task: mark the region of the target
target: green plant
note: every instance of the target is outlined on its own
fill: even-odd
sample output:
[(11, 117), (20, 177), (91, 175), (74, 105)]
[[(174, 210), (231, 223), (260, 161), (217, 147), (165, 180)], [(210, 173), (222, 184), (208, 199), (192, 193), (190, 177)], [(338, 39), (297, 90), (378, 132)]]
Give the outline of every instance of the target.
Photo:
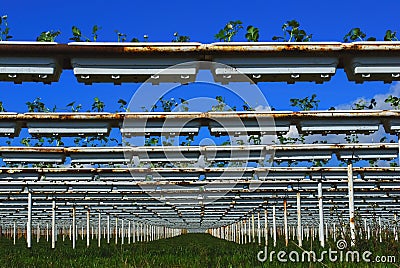
[(250, 42), (258, 42), (259, 38), (259, 28), (252, 26), (251, 25), (247, 27), (247, 33), (245, 34), (245, 38)]
[(190, 41), (190, 37), (189, 36), (179, 35), (178, 32), (175, 32), (174, 35), (174, 40), (173, 38), (172, 42), (188, 42)]
[(36, 41), (43, 42), (54, 42), (57, 36), (61, 34), (62, 33), (58, 30), (59, 31), (49, 30), (51, 31), (46, 31), (41, 33), (37, 38)]
[(47, 108), (43, 102), (42, 102), (40, 97), (37, 97), (34, 101), (30, 102), (26, 102), (27, 108), (28, 108), (28, 112), (54, 112), (56, 111), (56, 107), (55, 107), (52, 109)]
[(117, 30), (115, 30), (115, 32), (117, 35), (117, 42), (125, 42), (127, 38), (127, 34), (122, 33)]
[(3, 103), (4, 102), (0, 101), (0, 112), (6, 112), (5, 107), (4, 109)]
[(281, 41), (292, 42), (290, 41), (299, 42), (307, 42), (311, 41), (312, 37), (312, 34), (308, 34), (303, 30), (298, 27), (300, 27), (300, 23), (295, 20), (292, 20), (288, 21), (282, 25), (282, 30), (284, 34), (283, 38), (279, 36), (274, 36), (271, 40), (277, 41)]
[(4, 15), (0, 17), (0, 41), (6, 41), (11, 39), (12, 37), (13, 36), (9, 35), (10, 27), (9, 29), (8, 22), (7, 23), (8, 16), (6, 15)]
[(95, 112), (104, 112), (105, 105), (104, 102), (103, 102), (97, 97), (95, 97), (94, 100), (93, 104), (92, 102), (91, 110)]
[(290, 99), (291, 105), (291, 106), (300, 108), (300, 110), (306, 111), (310, 110), (314, 108), (316, 111), (318, 108), (318, 104), (320, 101), (316, 99), (316, 94), (312, 94), (311, 98), (307, 97), (300, 99), (294, 98)]
[(157, 138), (147, 138), (146, 137), (144, 146), (155, 146), (159, 143), (159, 139)]
[(230, 21), (226, 24), (224, 28), (219, 31), (215, 36), (215, 37), (217, 40), (226, 42), (230, 42), (233, 37), (243, 28), (242, 23), (240, 20), (235, 20), (237, 21)]
[[(88, 42), (92, 41), (87, 37), (83, 35), (82, 34), (81, 30), (77, 27), (76, 26), (72, 26), (72, 31), (73, 37), (70, 38), (70, 40), (78, 42)], [(92, 28), (92, 37), (94, 42), (96, 42), (98, 37), (98, 36), (97, 32), (102, 28), (96, 25), (95, 24)]]
[(68, 104), (67, 103), (67, 107), (70, 107), (71, 108), (71, 112), (79, 112), (81, 110), (82, 106), (83, 105), (79, 104), (75, 106), (75, 101), (72, 102)]
[(130, 110), (126, 107), (127, 103), (124, 99), (119, 99), (117, 103), (118, 103), (120, 104), (119, 109), (121, 111), (127, 112)]
[(354, 105), (353, 110), (358, 110), (373, 109), (376, 105), (377, 104), (375, 99), (371, 99), (369, 102), (363, 99), (360, 99), (359, 101), (353, 104)]
[(400, 98), (395, 96), (390, 95), (385, 99), (385, 103), (390, 103), (391, 107), (392, 107), (397, 110), (400, 108)]
[(392, 32), (391, 30), (387, 30), (384, 37), (384, 41), (399, 41), (399, 40), (396, 35), (396, 32), (394, 31)]
[[(353, 28), (344, 36), (343, 41), (345, 42), (349, 42), (358, 40), (360, 41), (364, 41), (364, 39), (368, 36), (359, 28)], [(365, 40), (368, 41), (376, 41), (376, 38), (374, 37), (369, 37)]]

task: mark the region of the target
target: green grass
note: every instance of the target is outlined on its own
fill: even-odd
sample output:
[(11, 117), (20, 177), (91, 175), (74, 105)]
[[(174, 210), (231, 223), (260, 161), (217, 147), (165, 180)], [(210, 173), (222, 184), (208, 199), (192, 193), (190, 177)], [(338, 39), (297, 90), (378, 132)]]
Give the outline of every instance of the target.
[[(326, 266), (316, 263), (281, 263), (276, 260), (272, 263), (268, 262), (262, 263), (257, 260), (257, 253), (264, 248), (254, 244), (240, 245), (227, 241), (218, 239), (206, 234), (188, 234), (177, 237), (150, 242), (120, 245), (115, 245), (113, 240), (108, 246), (103, 240), (101, 248), (97, 248), (97, 240), (92, 240), (92, 245), (86, 249), (86, 239), (77, 241), (77, 247), (74, 251), (68, 238), (65, 242), (58, 240), (56, 249), (52, 250), (49, 243), (42, 238), (40, 244), (33, 240), (32, 249), (27, 249), (25, 239), (19, 239), (14, 247), (11, 239), (0, 238), (0, 267), (90, 267), (222, 267), (323, 267), (398, 267), (391, 264), (381, 265), (371, 264), (367, 266), (366, 263), (356, 264), (323, 262)], [(388, 244), (383, 249), (379, 242), (376, 246), (380, 246), (382, 253), (388, 255), (392, 252), (398, 253), (397, 247), (392, 244)], [(275, 251), (283, 250), (287, 251), (299, 249), (292, 242), (287, 249), (280, 240)], [(317, 245), (317, 241), (313, 241), (313, 249), (317, 251), (321, 250)], [(305, 241), (304, 248), (310, 250), (310, 243)], [(368, 247), (375, 246), (371, 243)], [(269, 251), (274, 250), (270, 246)]]

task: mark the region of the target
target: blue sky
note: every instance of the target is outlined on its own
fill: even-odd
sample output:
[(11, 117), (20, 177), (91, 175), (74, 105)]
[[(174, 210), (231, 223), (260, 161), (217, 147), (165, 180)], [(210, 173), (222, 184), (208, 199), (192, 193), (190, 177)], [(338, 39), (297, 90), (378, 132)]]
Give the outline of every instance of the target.
[[(353, 27), (359, 27), (370, 36), (374, 36), (381, 40), (387, 29), (400, 30), (398, 15), (400, 8), (400, 2), (394, 0), (368, 1), (253, 1), (249, 2), (237, 1), (119, 1), (30, 1), (2, 1), (0, 14), (7, 14), (12, 40), (34, 40), (42, 31), (59, 30), (63, 33), (55, 41), (66, 44), (71, 36), (71, 27), (76, 24), (84, 34), (90, 35), (91, 29), (94, 24), (101, 26), (98, 41), (116, 41), (117, 37), (114, 31), (117, 30), (128, 35), (128, 40), (134, 37), (142, 39), (145, 34), (149, 36), (149, 41), (172, 41), (174, 32), (190, 36), (191, 40), (206, 43), (215, 42), (214, 36), (229, 20), (241, 20), (245, 26), (250, 25), (260, 28), (260, 41), (270, 41), (273, 35), (281, 35), (281, 25), (288, 20), (296, 19), (307, 33), (313, 33), (313, 41), (341, 41), (344, 35)], [(96, 84), (92, 86), (86, 86), (77, 83), (71, 71), (64, 71), (59, 82), (49, 86), (33, 83), (18, 85), (0, 82), (0, 99), (8, 110), (21, 112), (26, 110), (25, 102), (40, 96), (49, 107), (57, 106), (59, 110), (65, 109), (65, 105), (75, 100), (84, 105), (84, 110), (88, 109), (94, 97), (98, 97), (106, 103), (106, 110), (115, 111), (118, 107), (117, 100), (121, 98), (129, 100), (137, 88), (138, 84), (127, 84), (120, 86), (109, 84)], [(378, 94), (387, 94), (393, 85), (386, 85), (381, 82), (371, 82), (360, 85), (348, 82), (343, 70), (338, 70), (332, 81), (319, 85), (312, 83), (299, 83), (292, 85), (281, 83), (260, 83), (259, 87), (265, 95), (270, 105), (280, 110), (291, 110), (289, 99), (305, 97), (315, 93), (320, 101), (320, 109), (351, 103), (359, 97), (371, 98)], [(244, 30), (233, 40), (244, 41)]]

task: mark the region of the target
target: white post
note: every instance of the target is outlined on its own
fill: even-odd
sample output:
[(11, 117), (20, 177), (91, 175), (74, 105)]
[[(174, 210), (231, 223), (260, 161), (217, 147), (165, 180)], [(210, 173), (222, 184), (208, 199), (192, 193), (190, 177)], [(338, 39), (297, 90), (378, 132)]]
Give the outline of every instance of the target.
[(378, 219), (379, 227), (379, 240), (381, 244), (382, 242), (382, 228), (381, 219), (380, 215)]
[(27, 228), (27, 247), (30, 248), (31, 248), (31, 244), (32, 228), (32, 194), (29, 190), (28, 195), (28, 213)]
[(49, 239), (49, 227), (47, 222), (46, 224), (46, 240), (48, 243)]
[(284, 228), (285, 242), (286, 248), (288, 245), (288, 241), (289, 239), (288, 234), (289, 236), (288, 232), (288, 228), (287, 213), (287, 201), (288, 200), (284, 199), (284, 204), (283, 202), (284, 208)]
[(260, 212), (258, 212), (257, 215), (257, 232), (258, 240), (258, 244), (261, 245), (261, 231), (260, 227), (261, 229), (260, 222)]
[(398, 214), (394, 213), (394, 230), (393, 228), (394, 232), (394, 237), (395, 241), (398, 241), (397, 226), (397, 215)]
[(40, 239), (40, 226), (38, 222), (37, 225), (37, 234), (36, 232), (37, 238), (37, 243), (39, 243)]
[(110, 217), (108, 214), (107, 219), (107, 242), (109, 245), (110, 241)]
[(86, 227), (86, 244), (88, 248), (90, 245), (90, 210), (88, 207), (87, 212)]
[(321, 246), (321, 247), (325, 247), (324, 230), (324, 224), (323, 205), (323, 199), (322, 186), (322, 182), (318, 182), (318, 192), (319, 210), (319, 238)]
[(337, 224), (333, 223), (333, 239), (335, 243), (336, 241), (336, 225)]
[(301, 220), (301, 197), (300, 192), (297, 192), (296, 196), (297, 202), (297, 238), (299, 247), (302, 247), (302, 237)]
[(131, 242), (131, 222), (129, 219), (128, 224), (128, 244), (132, 243)]
[(275, 248), (276, 246), (276, 242), (277, 238), (276, 235), (277, 237), (276, 231), (277, 233), (276, 226), (276, 209), (274, 204), (273, 207), (273, 243)]
[(264, 211), (264, 233), (265, 241), (265, 245), (268, 246), (268, 220), (267, 215), (268, 217), (267, 210), (266, 208)]
[(116, 218), (115, 221), (115, 244), (117, 244), (118, 240), (118, 218)]
[(350, 228), (351, 242), (351, 246), (355, 246), (356, 233), (355, 226), (355, 215), (354, 196), (353, 176), (353, 166), (351, 162), (349, 162), (348, 165), (347, 173), (348, 177), (348, 186), (349, 204)]
[(124, 221), (122, 218), (121, 225), (122, 223), (121, 236), (121, 243), (123, 246), (124, 242), (124, 233), (125, 235), (124, 230)]
[(13, 229), (13, 243), (15, 246), (16, 242), (16, 223), (14, 220)]
[(76, 209), (74, 205), (72, 211), (73, 216), (72, 229), (72, 245), (73, 249), (75, 249), (76, 243)]
[(102, 246), (101, 245), (101, 213), (98, 213), (98, 247)]
[(56, 223), (55, 224), (56, 220), (56, 202), (57, 201), (53, 200), (52, 207), (52, 235), (51, 233), (52, 239), (52, 249), (54, 249), (56, 245), (56, 237), (55, 239), (56, 233), (55, 227)]
[(252, 242), (255, 243), (255, 221), (254, 212), (252, 215)]

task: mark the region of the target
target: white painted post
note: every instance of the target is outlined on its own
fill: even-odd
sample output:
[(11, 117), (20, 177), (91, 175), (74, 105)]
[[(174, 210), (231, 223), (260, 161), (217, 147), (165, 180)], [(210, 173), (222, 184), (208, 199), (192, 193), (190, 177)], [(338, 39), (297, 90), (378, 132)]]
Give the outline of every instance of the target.
[(111, 216), (107, 215), (107, 242), (109, 245), (110, 241), (110, 217)]
[(115, 244), (117, 244), (118, 240), (118, 218), (116, 218), (115, 221)]
[(90, 210), (88, 207), (87, 212), (86, 227), (86, 244), (88, 248), (90, 245)]
[(301, 222), (301, 197), (300, 192), (297, 192), (296, 196), (297, 204), (297, 238), (299, 247), (302, 247), (302, 232), (301, 227), (302, 229)]
[(53, 200), (52, 207), (52, 232), (51, 237), (52, 235), (52, 249), (54, 249), (56, 245), (56, 229), (55, 231), (56, 225), (55, 227), (56, 223), (56, 202), (57, 201)]
[(268, 246), (268, 218), (267, 209), (265, 209), (264, 212), (264, 233), (265, 241), (265, 245)]
[(333, 223), (333, 239), (335, 243), (336, 241), (336, 225), (337, 224)]
[(46, 224), (46, 240), (48, 243), (49, 239), (49, 227), (47, 222)]
[(252, 215), (252, 242), (255, 243), (255, 221), (254, 212)]
[(288, 245), (288, 241), (289, 239), (288, 234), (289, 236), (288, 232), (288, 228), (287, 213), (287, 201), (285, 198), (283, 202), (284, 208), (284, 228), (285, 242), (286, 248)]
[(124, 242), (124, 234), (125, 236), (124, 229), (124, 219), (122, 219), (121, 222), (122, 225), (121, 230), (121, 243), (123, 246)]
[(260, 212), (258, 212), (257, 215), (257, 232), (258, 240), (258, 244), (261, 245), (261, 233), (260, 218)]
[(98, 240), (98, 247), (102, 246), (101, 245), (101, 213), (98, 213), (98, 238), (97, 236)]
[(397, 215), (398, 214), (394, 213), (394, 227), (393, 232), (394, 230), (394, 235), (395, 241), (398, 241), (397, 226)]
[(128, 236), (128, 244), (132, 243), (131, 242), (131, 222), (129, 219), (128, 224), (128, 234), (127, 232)]
[(32, 194), (29, 190), (28, 195), (28, 213), (27, 228), (27, 247), (30, 248), (31, 248), (31, 244), (32, 228)]
[(324, 230), (324, 224), (323, 205), (323, 197), (322, 186), (322, 182), (318, 182), (318, 193), (319, 211), (319, 239), (321, 246), (321, 247), (325, 247)]
[(76, 243), (76, 210), (75, 206), (73, 206), (72, 211), (73, 216), (72, 229), (72, 245), (73, 249), (75, 249)]
[(355, 246), (356, 233), (355, 224), (355, 215), (354, 196), (353, 176), (353, 166), (351, 162), (349, 162), (348, 165), (347, 173), (348, 177), (348, 187), (349, 203), (349, 207), (350, 225), (351, 245), (351, 246)]
[(15, 246), (16, 242), (16, 223), (14, 220), (13, 227), (13, 243)]
[(37, 239), (37, 243), (39, 243), (40, 239), (40, 226), (38, 222), (37, 225), (37, 234), (36, 232)]
[(276, 226), (276, 209), (274, 204), (273, 206), (273, 244), (275, 248), (276, 246), (277, 235), (276, 231), (277, 233)]
[(382, 242), (382, 228), (381, 219), (380, 215), (378, 219), (379, 227), (379, 240), (381, 244)]

